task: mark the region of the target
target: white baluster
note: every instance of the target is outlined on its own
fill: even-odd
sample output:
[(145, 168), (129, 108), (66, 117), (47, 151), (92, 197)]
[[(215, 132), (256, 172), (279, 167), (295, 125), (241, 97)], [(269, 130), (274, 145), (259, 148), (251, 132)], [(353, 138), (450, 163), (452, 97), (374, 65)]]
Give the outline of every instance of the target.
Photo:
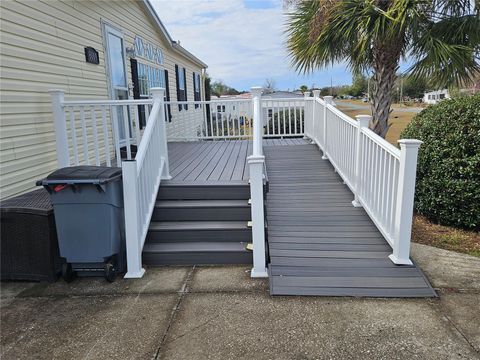
[(362, 206), (359, 200), (360, 189), (362, 180), (360, 176), (360, 172), (361, 168), (360, 164), (363, 156), (364, 156), (363, 152), (364, 152), (362, 141), (362, 129), (367, 128), (372, 117), (368, 115), (357, 115), (356, 118), (358, 122), (357, 130), (356, 145), (355, 173), (354, 178), (354, 185), (353, 183), (355, 189), (354, 194), (355, 197), (352, 203), (354, 207), (360, 207)]
[(327, 142), (328, 136), (327, 138), (327, 133), (328, 125), (327, 127), (328, 120), (327, 122), (328, 116), (327, 117), (328, 108), (327, 110), (328, 105), (332, 104), (333, 97), (331, 96), (325, 96), (324, 99), (324, 104), (323, 115), (324, 113), (323, 140), (324, 146), (322, 159), (326, 160), (327, 158), (328, 160), (327, 153), (328, 149)]
[(164, 98), (165, 88), (150, 88), (154, 104), (158, 102), (160, 104), (158, 113), (155, 116), (159, 118), (153, 119), (159, 122), (160, 129), (161, 135), (161, 152), (164, 159), (164, 165), (162, 175), (162, 179), (171, 179), (169, 169), (169, 165), (168, 150), (166, 128), (165, 121), (164, 102)]

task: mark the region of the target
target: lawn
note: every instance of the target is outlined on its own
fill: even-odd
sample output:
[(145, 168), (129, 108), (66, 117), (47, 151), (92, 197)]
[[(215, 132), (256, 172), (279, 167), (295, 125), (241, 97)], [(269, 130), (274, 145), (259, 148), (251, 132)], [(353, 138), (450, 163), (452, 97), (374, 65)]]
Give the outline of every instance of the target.
[[(475, 256), (480, 257), (480, 236), (479, 232), (461, 230), (456, 228), (435, 224), (427, 220), (425, 217), (415, 214), (414, 219), (412, 233), (412, 240), (415, 242), (455, 251)], [(417, 113), (412, 112), (398, 111), (398, 106), (394, 106), (389, 121), (392, 124), (385, 139), (394, 145), (396, 145), (402, 131), (410, 122)], [(357, 115), (362, 114), (369, 114), (370, 112), (366, 110), (349, 109), (339, 104), (338, 108), (348, 115), (353, 118)], [(355, 103), (361, 104), (359, 101)]]
[[(397, 145), (397, 140), (399, 139), (400, 135), (403, 130), (413, 118), (417, 114), (413, 112), (398, 111), (394, 109), (390, 116), (390, 120), (391, 126), (386, 136), (386, 140), (395, 145)], [(357, 115), (364, 114), (370, 114), (370, 111), (364, 110), (350, 109), (343, 107), (339, 104), (338, 108), (348, 115), (353, 118)]]

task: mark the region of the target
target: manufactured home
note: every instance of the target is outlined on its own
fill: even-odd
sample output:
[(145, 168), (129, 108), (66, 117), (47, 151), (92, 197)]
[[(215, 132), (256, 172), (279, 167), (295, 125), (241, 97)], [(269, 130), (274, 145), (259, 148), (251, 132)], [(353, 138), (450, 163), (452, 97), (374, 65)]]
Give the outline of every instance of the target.
[(80, 165), (91, 165), (121, 168), (123, 210), (120, 222), (125, 231), (126, 278), (141, 278), (150, 266), (173, 265), (252, 264), (251, 277), (269, 277), (270, 295), (291, 295), (421, 297), (436, 296), (420, 269), (409, 259), (417, 156), (421, 141), (404, 138), (396, 148), (369, 129), (370, 115), (360, 115), (354, 120), (337, 109), (330, 95), (320, 99), (319, 90), (313, 90), (313, 96), (267, 95), (258, 87), (252, 87), (249, 97), (206, 99), (202, 80), (206, 65), (172, 40), (148, 1), (20, 1), (6, 0), (1, 2), (2, 30), (1, 188), (3, 198), (31, 190), (35, 181), (55, 169)]
[[(90, 1), (53, 1), (5, 0), (0, 3), (1, 23), (0, 68), (1, 98), (1, 189), (1, 198), (8, 198), (32, 189), (36, 181), (57, 168), (56, 149), (50, 90), (55, 89), (63, 90), (65, 99), (119, 100), (148, 98), (150, 87), (165, 87), (167, 100), (204, 100), (203, 76), (207, 65), (173, 40), (148, 0)], [(200, 114), (202, 108), (170, 108), (170, 114), (181, 111), (189, 113), (190, 117)], [(125, 132), (123, 126), (118, 126), (121, 144), (125, 144)], [(145, 114), (141, 114), (141, 129), (145, 122)], [(174, 128), (167, 128), (173, 134)]]
[(450, 97), (448, 89), (442, 89), (444, 90), (439, 90), (428, 92), (425, 93), (423, 99), (424, 103), (429, 104), (436, 104), (441, 101), (446, 99), (450, 99)]

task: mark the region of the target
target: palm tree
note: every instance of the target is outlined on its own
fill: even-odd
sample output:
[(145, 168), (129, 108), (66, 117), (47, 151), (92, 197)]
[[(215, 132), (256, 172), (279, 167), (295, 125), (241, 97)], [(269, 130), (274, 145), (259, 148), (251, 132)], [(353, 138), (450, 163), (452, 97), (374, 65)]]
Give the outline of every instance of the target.
[(391, 96), (400, 60), (404, 59), (412, 65), (405, 73), (416, 79), (427, 79), (430, 86), (441, 88), (470, 81), (479, 69), (480, 20), (479, 15), (479, 0), (289, 0), (293, 5), (287, 26), (288, 41), (287, 45), (293, 64), (298, 71), (308, 72), (339, 62), (346, 61), (353, 73), (361, 73), (372, 72), (374, 84), (371, 103), (373, 119), (372, 129), (384, 138), (389, 128), (388, 120), (392, 100)]
[(300, 88), (299, 88), (302, 93), (303, 94), (308, 91), (308, 86), (306, 85), (301, 85)]

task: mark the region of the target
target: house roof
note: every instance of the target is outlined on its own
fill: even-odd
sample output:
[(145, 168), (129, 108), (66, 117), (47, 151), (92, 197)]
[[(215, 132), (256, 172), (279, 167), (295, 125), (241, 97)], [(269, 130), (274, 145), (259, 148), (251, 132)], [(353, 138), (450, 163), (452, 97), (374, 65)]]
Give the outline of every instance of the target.
[(170, 46), (170, 49), (177, 52), (186, 57), (203, 68), (207, 68), (209, 66), (206, 64), (191, 53), (180, 45), (178, 41), (173, 40), (156, 12), (149, 0), (142, 0), (141, 3), (147, 12), (158, 27), (159, 31), (164, 37), (166, 41)]

